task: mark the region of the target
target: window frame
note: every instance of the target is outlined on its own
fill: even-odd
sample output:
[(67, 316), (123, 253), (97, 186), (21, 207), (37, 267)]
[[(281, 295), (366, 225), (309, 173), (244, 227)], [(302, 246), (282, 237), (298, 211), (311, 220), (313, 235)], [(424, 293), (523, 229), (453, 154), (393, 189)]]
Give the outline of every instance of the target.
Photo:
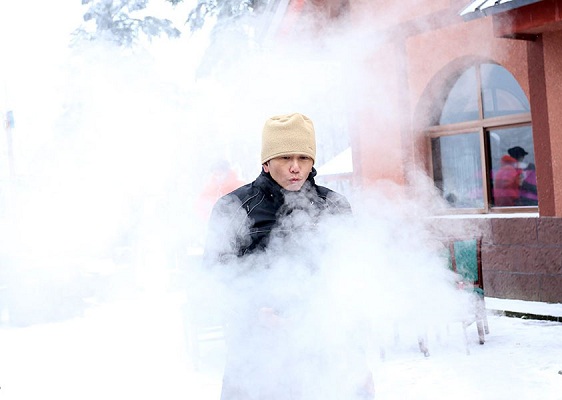
[(532, 120), (530, 112), (484, 118), (484, 111), (482, 82), (480, 70), (481, 64), (467, 66), (466, 70), (472, 67), (476, 67), (477, 98), (479, 119), (474, 120), (428, 127), (425, 131), (426, 147), (429, 152), (428, 165), (431, 178), (435, 182), (431, 141), (436, 138), (457, 135), (465, 133), (478, 133), (480, 142), (483, 200), (483, 208), (459, 208), (451, 207), (447, 209), (447, 213), (452, 214), (497, 214), (531, 212), (538, 212), (538, 206), (526, 206), (504, 207), (493, 206), (491, 185), (489, 172), (492, 164), (491, 157), (489, 131), (494, 129), (511, 128), (522, 126), (530, 126), (532, 131)]

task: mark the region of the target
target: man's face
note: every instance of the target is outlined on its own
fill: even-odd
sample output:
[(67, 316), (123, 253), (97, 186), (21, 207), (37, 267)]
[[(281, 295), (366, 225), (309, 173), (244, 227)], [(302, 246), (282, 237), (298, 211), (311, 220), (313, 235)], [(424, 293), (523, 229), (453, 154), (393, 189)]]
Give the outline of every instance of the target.
[(312, 170), (313, 164), (313, 159), (305, 155), (288, 155), (271, 159), (263, 165), (264, 171), (270, 173), (271, 177), (284, 189), (290, 191), (296, 191), (300, 190)]

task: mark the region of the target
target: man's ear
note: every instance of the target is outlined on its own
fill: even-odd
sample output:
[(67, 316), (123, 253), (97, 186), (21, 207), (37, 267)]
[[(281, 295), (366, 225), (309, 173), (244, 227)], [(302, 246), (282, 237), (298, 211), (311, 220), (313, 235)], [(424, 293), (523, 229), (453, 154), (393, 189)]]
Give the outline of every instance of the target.
[(264, 172), (269, 173), (269, 161), (266, 162), (262, 165)]

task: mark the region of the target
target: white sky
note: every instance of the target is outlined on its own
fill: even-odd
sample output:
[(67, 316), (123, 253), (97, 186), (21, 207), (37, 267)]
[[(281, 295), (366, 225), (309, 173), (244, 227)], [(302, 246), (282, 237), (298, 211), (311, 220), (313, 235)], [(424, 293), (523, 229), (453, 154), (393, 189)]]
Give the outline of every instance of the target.
[[(8, 100), (6, 95), (4, 87), (0, 96), (0, 106), (4, 107), (5, 103), (10, 101), (17, 82), (21, 83), (19, 79), (28, 79), (33, 76), (32, 67), (49, 67), (64, 59), (70, 39), (70, 33), (80, 26), (83, 22), (83, 14), (87, 9), (87, 5), (82, 5), (80, 0), (58, 0), (54, 1), (32, 0), (23, 1), (15, 0), (3, 0), (0, 4), (0, 48), (2, 52), (0, 67), (0, 82), (9, 87)], [(194, 0), (187, 0), (178, 6), (176, 12), (171, 12), (172, 6), (162, 0), (152, 0), (147, 10), (150, 14), (165, 18), (172, 19), (181, 29), (187, 15), (187, 11)]]
[[(0, 48), (2, 53), (0, 65), (0, 119), (2, 123), (2, 131), (0, 137), (0, 179), (7, 179), (7, 142), (3, 127), (3, 122), (7, 111), (13, 111), (15, 123), (12, 146), (17, 174), (24, 175), (32, 173), (30, 164), (52, 139), (55, 131), (54, 125), (60, 122), (60, 118), (68, 104), (68, 96), (72, 89), (68, 88), (75, 76), (70, 72), (76, 62), (69, 47), (72, 32), (83, 24), (83, 15), (88, 6), (82, 5), (80, 0), (64, 0), (50, 1), (32, 0), (28, 1), (7, 0), (0, 2)], [(173, 69), (185, 68), (185, 64), (195, 65), (205, 43), (200, 46), (187, 49), (185, 45), (189, 35), (185, 35), (183, 48), (176, 42), (172, 44), (163, 41), (160, 48), (152, 50), (169, 73), (177, 74)], [(175, 9), (171, 5), (163, 0), (153, 0), (146, 12), (159, 17), (173, 19), (179, 28), (184, 31), (188, 28), (183, 25), (192, 1), (186, 1)], [(158, 55), (175, 53), (175, 61), (171, 62)], [(86, 74), (93, 72), (84, 72), (83, 81), (87, 82), (89, 78)], [(75, 95), (81, 95), (80, 88), (76, 88)], [(94, 101), (106, 101), (100, 97)], [(101, 67), (105, 66), (102, 61), (98, 61)], [(75, 66), (73, 73), (77, 74)]]
[(2, 51), (2, 61), (0, 65), (0, 81), (3, 87), (0, 97), (0, 106), (5, 107), (11, 107), (18, 97), (17, 93), (23, 88), (28, 91), (30, 85), (36, 83), (35, 77), (40, 73), (47, 76), (64, 56), (70, 40), (69, 33), (76, 29), (82, 21), (82, 7), (80, 1), (72, 0), (60, 0), (49, 2), (38, 0), (25, 1), (11, 0), (6, 0), (0, 3), (0, 47)]

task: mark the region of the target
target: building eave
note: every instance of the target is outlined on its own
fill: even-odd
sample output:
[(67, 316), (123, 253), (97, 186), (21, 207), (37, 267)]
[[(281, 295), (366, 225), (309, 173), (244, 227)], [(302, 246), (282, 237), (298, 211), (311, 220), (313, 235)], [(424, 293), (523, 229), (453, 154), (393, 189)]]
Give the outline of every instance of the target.
[(493, 15), (516, 9), (525, 6), (542, 1), (543, 0), (474, 0), (458, 14), (466, 21)]

